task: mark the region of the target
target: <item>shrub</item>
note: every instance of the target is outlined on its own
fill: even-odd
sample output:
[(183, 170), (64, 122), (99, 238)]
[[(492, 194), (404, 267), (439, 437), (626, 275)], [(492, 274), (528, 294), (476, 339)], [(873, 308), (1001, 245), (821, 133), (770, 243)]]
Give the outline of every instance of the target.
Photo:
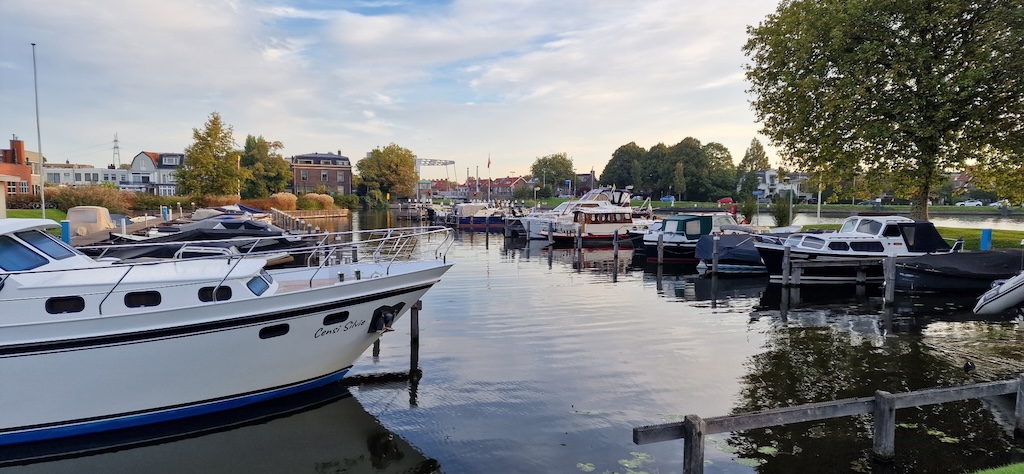
[(271, 207), (281, 210), (296, 210), (298, 198), (293, 193), (281, 192), (269, 196), (270, 206)]
[(352, 210), (357, 210), (359, 207), (359, 200), (358, 196), (350, 194), (348, 195), (339, 195), (334, 195), (334, 203), (337, 207)]
[(94, 185), (84, 186), (53, 188), (49, 189), (47, 199), (53, 202), (56, 208), (66, 211), (72, 207), (81, 206), (101, 206), (106, 208), (112, 213), (125, 214), (129, 209), (126, 202), (119, 191), (106, 186)]
[(303, 210), (334, 209), (334, 199), (329, 195), (314, 193), (306, 193), (298, 198), (297, 208)]

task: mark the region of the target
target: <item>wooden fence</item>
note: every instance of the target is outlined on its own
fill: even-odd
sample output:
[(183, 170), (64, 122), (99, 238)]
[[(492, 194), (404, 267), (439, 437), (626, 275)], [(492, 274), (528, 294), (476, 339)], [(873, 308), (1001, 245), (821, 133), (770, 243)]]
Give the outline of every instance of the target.
[(683, 421), (656, 425), (641, 426), (633, 429), (633, 441), (639, 445), (678, 439), (684, 439), (684, 473), (693, 474), (703, 473), (704, 459), (704, 439), (706, 435), (739, 431), (848, 416), (868, 414), (873, 414), (873, 449), (875, 458), (880, 461), (891, 461), (895, 454), (896, 409), (917, 407), (948, 402), (1016, 393), (1014, 432), (1016, 436), (1024, 432), (1024, 373), (1016, 379), (951, 387), (936, 388), (895, 394), (877, 390), (874, 397), (855, 398), (767, 410), (760, 412), (709, 418), (702, 418), (696, 415), (687, 415)]

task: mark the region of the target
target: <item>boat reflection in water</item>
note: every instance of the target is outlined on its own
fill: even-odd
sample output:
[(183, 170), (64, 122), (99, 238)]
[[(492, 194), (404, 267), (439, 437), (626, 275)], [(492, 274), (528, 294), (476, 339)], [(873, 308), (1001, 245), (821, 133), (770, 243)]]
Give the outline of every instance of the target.
[(0, 461), (5, 473), (145, 472), (150, 473), (216, 472), (261, 473), (311, 472), (322, 473), (441, 473), (438, 462), (428, 458), (380, 424), (341, 383), (335, 383), (324, 387), (248, 407), (190, 419), (61, 440), (3, 447), (0, 451)]

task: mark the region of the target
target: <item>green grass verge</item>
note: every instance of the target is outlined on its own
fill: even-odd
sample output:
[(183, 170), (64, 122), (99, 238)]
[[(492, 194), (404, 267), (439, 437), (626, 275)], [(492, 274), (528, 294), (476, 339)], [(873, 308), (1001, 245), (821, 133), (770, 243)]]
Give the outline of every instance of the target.
[[(6, 212), (8, 218), (42, 218), (42, 210), (36, 209), (29, 209), (25, 210), (21, 209), (8, 209)], [(46, 209), (46, 218), (57, 221), (58, 223), (62, 220), (66, 219), (66, 212), (58, 209)]]
[(1024, 464), (1013, 464), (1011, 465), (978, 471), (973, 474), (1024, 474)]

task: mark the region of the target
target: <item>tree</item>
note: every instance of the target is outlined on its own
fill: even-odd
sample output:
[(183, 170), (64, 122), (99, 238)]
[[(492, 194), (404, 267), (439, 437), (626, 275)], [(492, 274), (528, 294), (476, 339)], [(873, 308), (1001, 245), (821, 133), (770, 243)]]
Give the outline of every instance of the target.
[(630, 142), (617, 148), (601, 173), (601, 177), (599, 182), (601, 185), (621, 187), (632, 185), (636, 185), (635, 174), (637, 165), (645, 150), (634, 142)]
[(751, 196), (758, 186), (757, 172), (770, 169), (770, 165), (765, 151), (760, 141), (754, 137), (737, 167), (737, 173), (739, 176), (739, 194), (744, 199)]
[(885, 180), (895, 191), (912, 196), (911, 217), (927, 219), (927, 200), (933, 186), (945, 179), (944, 170), (962, 166), (969, 159), (978, 159), (997, 167), (1021, 153), (1024, 127), (1024, 82), (1020, 74), (1024, 61), (1024, 17), (1021, 0), (982, 0), (967, 2), (952, 0), (783, 0), (776, 11), (757, 26), (748, 28), (749, 38), (742, 51), (753, 61), (744, 67), (755, 99), (751, 103), (766, 135), (796, 168), (819, 174), (833, 185), (864, 172), (870, 180)]
[(409, 150), (392, 143), (383, 148), (377, 148), (370, 152), (370, 155), (357, 162), (356, 166), (363, 183), (368, 191), (377, 190), (386, 197), (389, 193), (392, 198), (400, 196), (408, 197), (413, 195), (418, 177), (415, 170), (415, 155)]
[(723, 144), (711, 142), (703, 146), (702, 150), (706, 158), (707, 166), (703, 181), (703, 186), (706, 191), (708, 200), (713, 200), (734, 194), (737, 175), (736, 167), (729, 151)]
[(241, 153), (234, 148), (233, 131), (232, 127), (223, 123), (219, 113), (213, 111), (202, 130), (193, 128), (193, 143), (185, 149), (185, 163), (175, 171), (179, 194), (207, 195), (239, 193), (242, 182), (251, 179), (251, 173), (241, 168)]
[(241, 158), (241, 166), (252, 173), (252, 179), (245, 181), (242, 187), (242, 197), (247, 199), (267, 197), (275, 193), (285, 191), (293, 176), (289, 163), (277, 152), (284, 147), (280, 141), (269, 142), (261, 136), (257, 137), (248, 134)]
[(531, 166), (531, 174), (536, 177), (541, 177), (543, 187), (556, 189), (564, 185), (564, 181), (569, 180), (575, 182), (575, 173), (572, 160), (568, 157), (566, 153), (562, 152), (537, 158)]

